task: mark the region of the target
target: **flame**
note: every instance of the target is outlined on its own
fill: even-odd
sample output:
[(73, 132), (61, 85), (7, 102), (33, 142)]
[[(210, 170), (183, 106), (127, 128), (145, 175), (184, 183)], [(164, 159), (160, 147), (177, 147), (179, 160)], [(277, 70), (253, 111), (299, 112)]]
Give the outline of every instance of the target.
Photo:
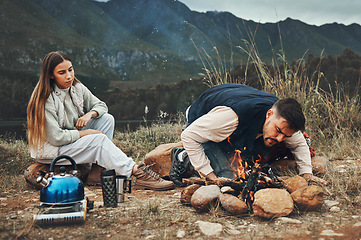
[(250, 199), (252, 203), (254, 200), (254, 196), (255, 192), (254, 191), (250, 191), (249, 195), (250, 193)]
[[(243, 200), (247, 205), (248, 209), (252, 214), (253, 208), (252, 204), (253, 204), (255, 198), (254, 196), (256, 191), (263, 188), (274, 185), (274, 181), (272, 177), (268, 175), (268, 171), (267, 173), (262, 172), (262, 169), (266, 161), (258, 154), (258, 159), (247, 159), (243, 160), (241, 156), (242, 152), (241, 150), (235, 150), (233, 158), (230, 159), (231, 164), (231, 168), (237, 173), (238, 177), (238, 181), (240, 180), (245, 184), (240, 193), (239, 198)], [(243, 151), (246, 150), (244, 147)], [(230, 141), (230, 138), (227, 139)]]
[[(247, 176), (247, 171), (251, 166), (248, 165), (247, 161), (243, 161), (242, 157), (241, 156), (242, 151), (236, 149), (233, 157), (231, 160), (231, 166), (234, 171), (237, 172), (238, 179), (239, 178), (246, 180)], [(257, 169), (261, 169), (262, 168), (261, 166), (263, 162), (263, 160), (259, 154), (258, 157), (255, 161), (254, 165)], [(229, 143), (230, 142), (230, 138), (228, 138)], [(246, 149), (246, 147), (244, 147), (244, 152)]]
[(248, 166), (247, 162), (244, 162), (241, 157), (241, 151), (236, 149), (234, 155), (232, 159), (231, 165), (233, 169), (233, 170), (237, 172), (237, 176), (240, 178), (245, 179), (246, 177), (245, 168), (246, 170)]
[(229, 144), (233, 147), (233, 144), (231, 142), (231, 137), (227, 137), (227, 140)]

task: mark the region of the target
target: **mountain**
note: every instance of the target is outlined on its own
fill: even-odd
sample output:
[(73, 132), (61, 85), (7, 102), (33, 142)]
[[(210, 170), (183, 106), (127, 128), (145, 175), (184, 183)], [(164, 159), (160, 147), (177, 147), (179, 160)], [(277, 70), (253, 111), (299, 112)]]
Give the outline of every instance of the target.
[(289, 18), (281, 22), (261, 24), (239, 18), (228, 12), (211, 12), (201, 13), (191, 10), (179, 0), (112, 0), (108, 2), (100, 2), (89, 0), (2, 0), (0, 4), (1, 33), (0, 50), (0, 73), (2, 81), (14, 82), (14, 76), (20, 77), (34, 85), (36, 81), (42, 59), (49, 51), (62, 50), (68, 53), (73, 60), (77, 76), (96, 91), (103, 91), (123, 87), (127, 84), (145, 88), (158, 83), (175, 82), (195, 76), (203, 69), (197, 50), (204, 51), (211, 56), (216, 56), (217, 52), (226, 63), (232, 56), (238, 64), (248, 56), (237, 46), (245, 48), (244, 42), (254, 40), (258, 50), (265, 61), (270, 61), (279, 50), (283, 48), (288, 60), (300, 59), (306, 52), (315, 55), (341, 54), (344, 49), (349, 48), (356, 53), (361, 54), (361, 26), (356, 23), (348, 26), (334, 23), (321, 26), (308, 25), (300, 21)]
[(226, 60), (230, 58), (231, 50), (235, 58), (243, 59), (246, 55), (236, 46), (244, 46), (242, 39), (250, 40), (250, 35), (255, 35), (254, 41), (261, 55), (268, 61), (282, 46), (289, 60), (298, 59), (307, 51), (315, 55), (324, 54), (340, 54), (346, 48), (350, 48), (357, 53), (361, 53), (361, 26), (356, 24), (345, 26), (341, 24), (327, 24), (319, 27), (310, 25), (289, 18), (276, 24), (272, 23), (260, 24), (239, 18), (228, 12), (211, 12), (201, 13), (191, 10), (180, 1), (168, 0), (112, 0), (108, 2), (100, 2), (88, 0), (62, 0), (1, 0), (1, 25), (0, 32), (3, 36), (1, 43), (0, 68), (5, 71), (21, 71), (36, 74), (42, 58), (47, 52), (60, 49), (68, 52), (75, 62), (77, 73), (95, 83), (95, 78), (109, 83), (123, 81), (172, 82), (195, 75), (202, 70), (196, 47), (214, 57), (216, 47), (220, 55)]

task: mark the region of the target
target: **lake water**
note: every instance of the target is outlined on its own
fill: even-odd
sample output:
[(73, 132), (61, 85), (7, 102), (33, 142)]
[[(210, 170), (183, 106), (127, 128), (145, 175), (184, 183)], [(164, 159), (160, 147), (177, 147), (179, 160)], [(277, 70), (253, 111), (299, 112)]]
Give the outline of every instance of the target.
[[(22, 121), (20, 120), (18, 121), (0, 121), (0, 136), (12, 136), (16, 138), (17, 139), (26, 139), (26, 121)], [(133, 131), (137, 129), (141, 125), (145, 126), (145, 124), (143, 120), (124, 120), (120, 121), (116, 121), (116, 125), (115, 126), (116, 130), (120, 131), (124, 131), (128, 130)], [(149, 120), (148, 119), (148, 124), (149, 122), (153, 122), (155, 121)]]

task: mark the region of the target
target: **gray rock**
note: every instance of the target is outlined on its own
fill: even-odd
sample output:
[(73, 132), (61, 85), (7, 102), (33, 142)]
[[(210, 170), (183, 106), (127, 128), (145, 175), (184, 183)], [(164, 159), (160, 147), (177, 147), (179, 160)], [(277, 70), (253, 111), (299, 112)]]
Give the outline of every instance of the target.
[(177, 234), (177, 238), (183, 238), (186, 234), (184, 230), (178, 230)]
[(330, 212), (337, 213), (341, 211), (341, 210), (338, 206), (334, 206), (330, 208)]
[(324, 200), (324, 204), (328, 207), (330, 208), (334, 206), (336, 206), (340, 204), (338, 201), (328, 200)]
[(299, 220), (286, 217), (280, 217), (275, 220), (282, 222), (283, 223), (299, 224), (303, 223)]
[(336, 167), (335, 167), (338, 172), (341, 173), (346, 173), (347, 171), (347, 167), (349, 166), (345, 165), (340, 165)]
[(241, 232), (235, 229), (228, 229), (227, 232), (228, 233), (232, 235), (237, 235), (241, 234)]
[(337, 233), (332, 230), (323, 230), (320, 234), (320, 236), (343, 236), (345, 235), (341, 233)]
[(214, 236), (220, 234), (223, 230), (223, 226), (221, 224), (217, 223), (213, 223), (199, 220), (199, 221), (196, 222), (196, 225), (197, 223), (202, 233), (208, 236)]
[(355, 227), (361, 227), (361, 222), (358, 222), (353, 225)]
[(191, 204), (196, 210), (201, 211), (208, 211), (212, 203), (216, 202), (221, 194), (220, 189), (217, 185), (210, 185), (206, 186), (202, 186), (196, 190), (193, 194), (191, 198)]
[(314, 174), (325, 174), (328, 170), (332, 170), (333, 168), (331, 163), (326, 157), (320, 156), (315, 156), (311, 158), (311, 162), (313, 169)]

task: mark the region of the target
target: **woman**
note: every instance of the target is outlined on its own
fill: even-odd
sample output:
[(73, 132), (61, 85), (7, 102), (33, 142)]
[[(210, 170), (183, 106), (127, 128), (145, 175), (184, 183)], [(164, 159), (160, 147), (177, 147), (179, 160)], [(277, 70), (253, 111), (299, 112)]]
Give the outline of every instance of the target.
[(73, 158), (77, 164), (96, 163), (100, 166), (109, 169), (115, 169), (116, 173), (120, 175), (129, 176), (133, 175), (137, 178), (135, 187), (139, 189), (166, 190), (174, 188), (174, 184), (170, 181), (165, 181), (143, 164), (138, 165), (130, 158), (112, 143), (114, 127), (114, 120), (113, 116), (107, 113), (108, 109), (105, 103), (96, 97), (75, 77), (72, 62), (64, 52), (52, 52), (46, 55), (42, 63), (40, 78), (31, 96), (27, 110), (28, 137), (31, 156), (41, 163), (50, 163), (52, 159), (59, 155), (67, 155)]

